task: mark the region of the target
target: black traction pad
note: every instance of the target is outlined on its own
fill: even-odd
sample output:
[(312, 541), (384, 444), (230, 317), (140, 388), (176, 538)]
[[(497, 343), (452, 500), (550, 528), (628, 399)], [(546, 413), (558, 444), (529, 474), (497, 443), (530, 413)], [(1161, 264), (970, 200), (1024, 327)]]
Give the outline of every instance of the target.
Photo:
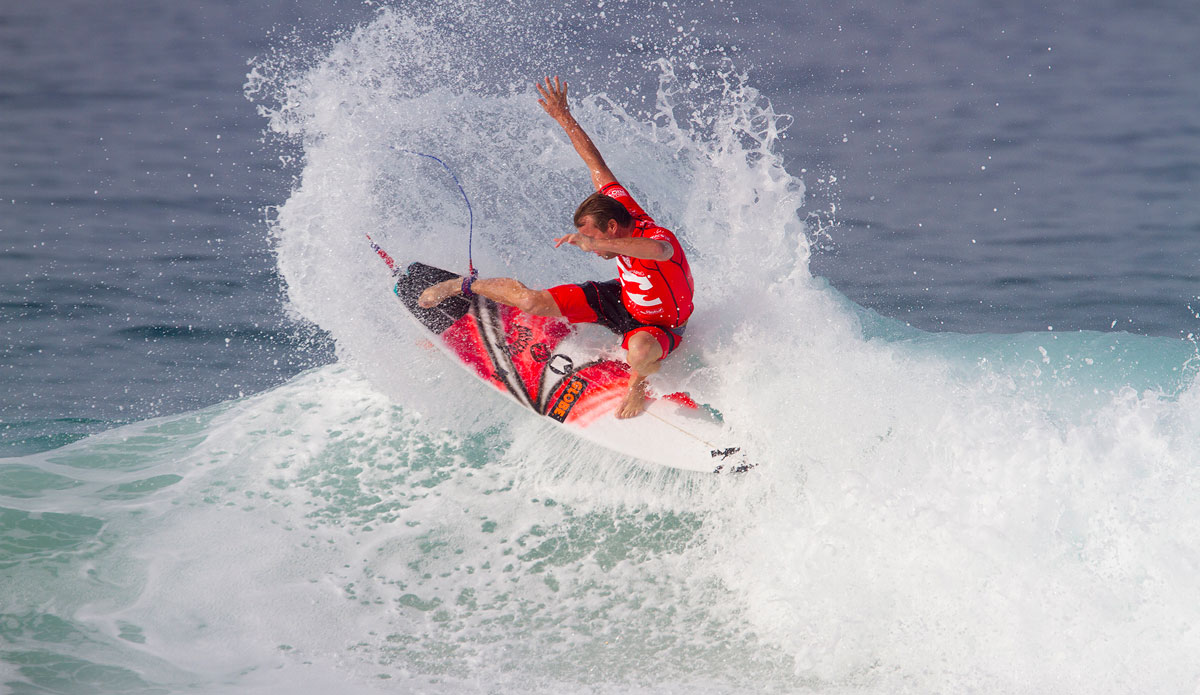
[(395, 290), (404, 305), (421, 323), (434, 333), (439, 335), (469, 312), (471, 307), (471, 301), (460, 295), (449, 298), (432, 308), (425, 309), (418, 306), (417, 301), (421, 293), (427, 288), (443, 281), (459, 277), (461, 275), (438, 268), (415, 262), (408, 266), (406, 274), (399, 277)]

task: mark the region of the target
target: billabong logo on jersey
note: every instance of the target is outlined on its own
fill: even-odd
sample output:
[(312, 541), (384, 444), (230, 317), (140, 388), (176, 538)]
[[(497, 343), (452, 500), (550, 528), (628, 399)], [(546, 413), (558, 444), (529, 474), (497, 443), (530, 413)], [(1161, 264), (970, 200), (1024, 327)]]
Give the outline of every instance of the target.
[[(648, 277), (631, 271), (622, 264), (619, 264), (618, 272), (626, 294), (633, 303), (642, 307), (648, 307), (657, 306), (663, 303), (661, 298), (650, 298), (653, 288), (652, 280)], [(630, 291), (633, 284), (642, 293)]]
[(588, 386), (588, 381), (574, 375), (569, 381), (559, 397), (554, 403), (547, 414), (553, 419), (559, 422), (564, 422), (573, 407)]

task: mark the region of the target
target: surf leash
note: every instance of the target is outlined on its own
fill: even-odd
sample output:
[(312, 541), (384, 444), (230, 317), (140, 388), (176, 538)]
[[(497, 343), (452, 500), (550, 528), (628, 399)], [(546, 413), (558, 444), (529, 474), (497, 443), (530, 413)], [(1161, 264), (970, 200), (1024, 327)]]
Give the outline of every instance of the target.
[[(392, 146), (391, 148), (397, 151), (415, 155), (433, 160), (442, 166), (451, 177), (458, 188), (463, 198), (469, 213), (468, 258), (468, 273), (463, 277), (462, 292), (466, 297), (474, 297), (471, 287), (479, 275), (473, 263), (473, 210), (468, 197), (458, 178), (450, 167), (441, 159), (433, 155), (408, 149)], [(386, 255), (376, 246), (376, 250), (388, 261)]]

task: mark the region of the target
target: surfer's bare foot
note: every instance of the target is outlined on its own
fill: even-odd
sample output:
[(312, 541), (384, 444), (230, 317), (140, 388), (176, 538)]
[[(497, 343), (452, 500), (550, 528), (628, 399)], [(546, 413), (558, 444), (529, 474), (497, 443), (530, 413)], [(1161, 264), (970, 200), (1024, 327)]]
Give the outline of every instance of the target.
[(635, 417), (641, 414), (645, 409), (645, 400), (646, 384), (642, 378), (631, 383), (629, 390), (617, 410), (616, 415), (617, 419), (627, 419)]
[(462, 288), (462, 278), (460, 277), (441, 282), (430, 287), (423, 291), (419, 298), (417, 303), (419, 307), (427, 309), (436, 306), (445, 300), (460, 293)]

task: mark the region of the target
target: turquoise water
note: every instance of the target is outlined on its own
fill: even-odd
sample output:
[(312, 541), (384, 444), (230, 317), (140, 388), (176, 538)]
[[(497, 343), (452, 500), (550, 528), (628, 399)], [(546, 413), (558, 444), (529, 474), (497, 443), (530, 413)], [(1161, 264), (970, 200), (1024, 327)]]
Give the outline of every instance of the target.
[(741, 413), (774, 421), (749, 430), (780, 442), (753, 473), (737, 479), (700, 477), (652, 467), (590, 449), (541, 423), (504, 412), (444, 430), (380, 393), (350, 366), (322, 367), (268, 392), (196, 412), (125, 426), (49, 452), (5, 461), (0, 480), (7, 599), (0, 625), (9, 685), (16, 692), (307, 692), (686, 691), (893, 692), (951, 685), (993, 691), (1103, 689), (1112, 676), (1167, 691), (1188, 682), (1197, 493), (1193, 440), (1199, 421), (1194, 385), (1178, 396), (1128, 387), (1064, 412), (1027, 396), (1043, 389), (1001, 369), (965, 378), (952, 360), (890, 342), (881, 350), (863, 347), (856, 389), (831, 388), (820, 374), (754, 390), (774, 406), (750, 405)]
[[(4, 261), (6, 354), (0, 482), (0, 682), (15, 693), (535, 692), (640, 693), (1105, 693), (1194, 691), (1200, 522), (1200, 367), (1180, 269), (1158, 288), (1144, 264), (1127, 277), (1133, 299), (1108, 313), (1070, 298), (1122, 295), (1107, 275), (1074, 272), (1096, 260), (1083, 249), (1074, 271), (1017, 282), (1012, 257), (959, 256), (943, 289), (980, 284), (992, 309), (964, 316), (980, 299), (925, 291), (927, 276), (905, 285), (915, 258), (884, 230), (861, 272), (837, 262), (874, 224), (859, 194), (888, 184), (831, 185), (822, 158), (792, 144), (832, 125), (798, 109), (779, 115), (792, 69), (824, 67), (833, 86), (870, 79), (833, 76), (853, 46), (796, 47), (792, 63), (744, 75), (735, 53), (754, 53), (742, 22), (785, 44), (787, 23), (770, 7), (655, 8), (616, 2), (535, 22), (536, 8), (457, 5), (448, 9), (349, 9), (341, 33), (265, 37), (225, 5), (204, 6), (260, 51), (229, 66), (253, 125), (205, 130), (206, 116), (176, 121), (205, 142), (177, 150), (181, 199), (98, 204), (104, 224), (47, 238), (86, 241), (86, 252), (24, 250)], [(583, 444), (492, 394), (427, 348), (392, 296), (389, 276), (362, 238), (366, 230), (398, 258), (461, 266), (465, 212), (454, 183), (395, 147), (435, 152), (453, 166), (476, 207), (476, 265), (541, 284), (608, 273), (608, 266), (549, 244), (588, 184), (573, 150), (538, 108), (527, 75), (578, 69), (576, 111), (626, 185), (686, 243), (702, 301), (682, 352), (656, 378), (716, 405), (760, 465), (742, 477), (699, 476), (649, 465)], [(952, 17), (927, 6), (910, 25), (879, 9), (809, 36), (871, 35), (875, 46), (900, 45), (891, 30)], [(1156, 240), (1189, 229), (1188, 166), (1180, 165), (1152, 215)], [(1005, 333), (1014, 317), (1004, 286), (1044, 289), (1035, 330)], [(259, 164), (254, 175), (189, 189), (202, 158), (217, 172)], [(855, 105), (895, 96), (911, 73), (897, 62), (893, 78), (856, 93)], [(190, 220), (152, 247), (164, 208)], [(968, 62), (958, 29), (929, 44)], [(98, 112), (152, 97), (146, 92), (103, 97)], [(941, 229), (922, 242), (947, 254), (960, 239)], [(22, 220), (61, 197), (12, 202)], [(184, 36), (196, 15), (154, 19)], [(897, 216), (944, 193), (895, 202)], [(990, 252), (1006, 248), (1002, 229), (981, 238)], [(157, 63), (185, 62), (164, 39)], [(263, 151), (247, 160), (247, 144), (267, 128)], [(182, 78), (163, 93), (189, 95), (196, 84)], [(956, 129), (989, 123), (958, 110)], [(1015, 23), (1007, 41), (1040, 43)], [(1183, 241), (1155, 254), (1188, 258)], [(73, 281), (45, 289), (56, 268)], [(920, 144), (933, 172), (939, 147)], [(254, 176), (274, 182), (239, 195)], [(617, 49), (605, 32), (632, 35)], [(931, 331), (950, 320), (972, 329)]]

